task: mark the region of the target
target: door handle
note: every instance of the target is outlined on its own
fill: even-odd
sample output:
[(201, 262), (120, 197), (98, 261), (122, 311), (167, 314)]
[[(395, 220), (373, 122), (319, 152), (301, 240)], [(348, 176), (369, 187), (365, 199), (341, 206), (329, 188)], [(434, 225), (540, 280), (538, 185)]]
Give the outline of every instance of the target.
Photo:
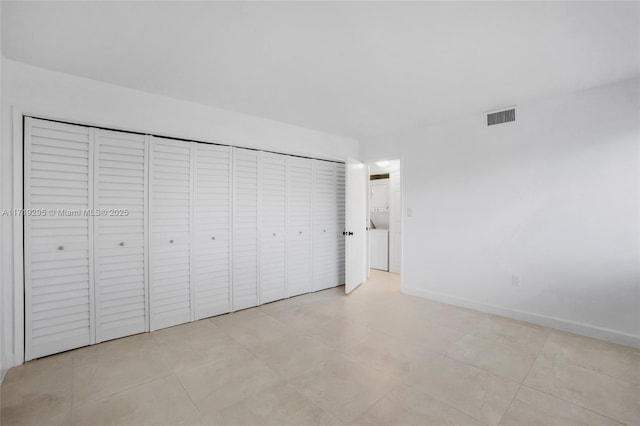
[(348, 232), (348, 235), (351, 236), (353, 235), (353, 232)]

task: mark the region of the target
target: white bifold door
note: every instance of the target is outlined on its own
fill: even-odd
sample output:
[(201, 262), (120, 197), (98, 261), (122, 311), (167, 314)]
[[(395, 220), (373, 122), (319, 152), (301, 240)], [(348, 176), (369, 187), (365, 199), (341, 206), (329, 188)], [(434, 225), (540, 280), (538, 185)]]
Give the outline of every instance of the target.
[(287, 297), (298, 295), (312, 291), (311, 273), (312, 227), (312, 199), (313, 195), (312, 174), (312, 159), (287, 156), (287, 176), (286, 209), (287, 223), (286, 248), (287, 258), (286, 275)]
[(147, 144), (148, 136), (136, 134), (95, 129), (95, 210), (100, 213), (94, 218), (95, 262), (95, 286), (96, 340), (98, 342), (143, 332), (148, 329), (147, 264), (146, 243), (147, 157)]
[(316, 291), (338, 286), (345, 283), (345, 184), (345, 165), (341, 163), (319, 160), (313, 160), (313, 255), (313, 290)]
[(232, 290), (233, 300), (232, 307), (234, 311), (259, 305), (258, 282), (259, 278), (258, 251), (259, 246), (258, 239), (258, 201), (259, 151), (239, 148), (233, 148), (233, 247), (232, 258), (233, 266), (232, 273), (233, 279)]
[(193, 292), (191, 286), (191, 234), (192, 220), (191, 216), (192, 166), (192, 143), (182, 141), (153, 137), (150, 146), (150, 290), (150, 329), (154, 330), (192, 321)]
[(151, 226), (151, 257), (150, 268), (151, 330), (162, 328), (229, 312), (231, 308), (231, 166), (231, 147), (158, 138), (153, 138), (151, 146), (150, 198)]
[(260, 296), (260, 303), (266, 303), (285, 298), (286, 294), (286, 252), (285, 248), (286, 216), (286, 170), (287, 156), (273, 153), (262, 152), (260, 162)]
[(337, 218), (336, 175), (336, 164), (332, 162), (319, 160), (313, 160), (313, 262), (312, 266), (313, 274), (313, 291), (326, 289), (338, 285), (337, 278), (338, 272), (336, 231), (338, 227)]
[(116, 338), (180, 324), (339, 285), (345, 283), (345, 226), (345, 169), (343, 164), (273, 153), (25, 118), (24, 170), (25, 356), (27, 360)]
[(230, 259), (231, 237), (231, 147), (199, 143), (195, 143), (194, 176), (194, 202), (193, 273), (195, 320), (229, 312), (231, 308), (231, 280)]
[(27, 118), (25, 122), (24, 172), (25, 306), (25, 359), (27, 360), (95, 343), (94, 311), (93, 252), (92, 230), (94, 217), (89, 213), (93, 206), (93, 130), (85, 127)]
[(337, 228), (335, 231), (335, 241), (336, 245), (335, 252), (337, 267), (336, 286), (345, 284), (345, 277), (346, 273), (345, 268), (346, 250), (345, 246), (346, 216), (346, 202), (345, 163), (335, 163), (336, 170), (336, 174), (334, 183), (335, 187), (336, 207), (336, 220)]

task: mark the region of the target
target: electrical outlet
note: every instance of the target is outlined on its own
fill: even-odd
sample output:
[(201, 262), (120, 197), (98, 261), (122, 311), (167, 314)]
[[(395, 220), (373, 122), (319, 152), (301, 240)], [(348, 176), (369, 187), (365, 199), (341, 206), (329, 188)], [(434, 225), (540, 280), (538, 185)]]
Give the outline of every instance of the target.
[(520, 280), (519, 276), (515, 275), (512, 275), (512, 283), (511, 281), (512, 286), (517, 287), (521, 286), (520, 285)]
[(412, 217), (413, 215), (413, 210), (412, 208), (408, 208), (406, 209), (407, 213), (407, 217)]

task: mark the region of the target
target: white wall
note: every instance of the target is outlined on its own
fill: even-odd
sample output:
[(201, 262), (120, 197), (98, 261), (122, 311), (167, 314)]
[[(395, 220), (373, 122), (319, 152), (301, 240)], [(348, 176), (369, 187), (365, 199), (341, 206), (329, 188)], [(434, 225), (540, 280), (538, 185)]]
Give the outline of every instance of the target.
[[(413, 209), (413, 217), (405, 217), (403, 249), (404, 261), (403, 292), (479, 309), (640, 347), (640, 295), (639, 206), (640, 80), (635, 80), (518, 106), (516, 123), (487, 128), (484, 114), (436, 125), (396, 146), (400, 152), (384, 152), (394, 148), (374, 145), (366, 148), (367, 158), (402, 156), (404, 207)], [(520, 287), (512, 286), (512, 274), (520, 277)]]
[[(213, 141), (241, 146), (328, 159), (344, 159), (358, 154), (358, 144), (354, 140), (268, 120), (160, 96), (34, 67), (14, 61), (5, 59), (2, 64), (2, 85), (1, 208), (13, 208), (13, 170), (12, 108), (17, 106), (26, 113), (76, 122), (203, 141)], [(11, 218), (2, 217), (2, 224), (2, 311), (4, 336), (3, 367), (14, 364), (14, 315), (13, 222)]]

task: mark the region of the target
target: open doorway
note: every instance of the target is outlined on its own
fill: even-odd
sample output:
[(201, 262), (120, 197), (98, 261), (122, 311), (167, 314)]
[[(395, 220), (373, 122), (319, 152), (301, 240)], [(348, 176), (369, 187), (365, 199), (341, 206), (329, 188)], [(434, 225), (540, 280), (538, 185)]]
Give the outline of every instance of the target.
[(402, 262), (402, 207), (401, 168), (400, 159), (374, 161), (367, 164), (369, 172), (367, 209), (369, 229), (367, 241), (368, 277), (373, 273), (379, 277), (385, 273), (400, 275)]

